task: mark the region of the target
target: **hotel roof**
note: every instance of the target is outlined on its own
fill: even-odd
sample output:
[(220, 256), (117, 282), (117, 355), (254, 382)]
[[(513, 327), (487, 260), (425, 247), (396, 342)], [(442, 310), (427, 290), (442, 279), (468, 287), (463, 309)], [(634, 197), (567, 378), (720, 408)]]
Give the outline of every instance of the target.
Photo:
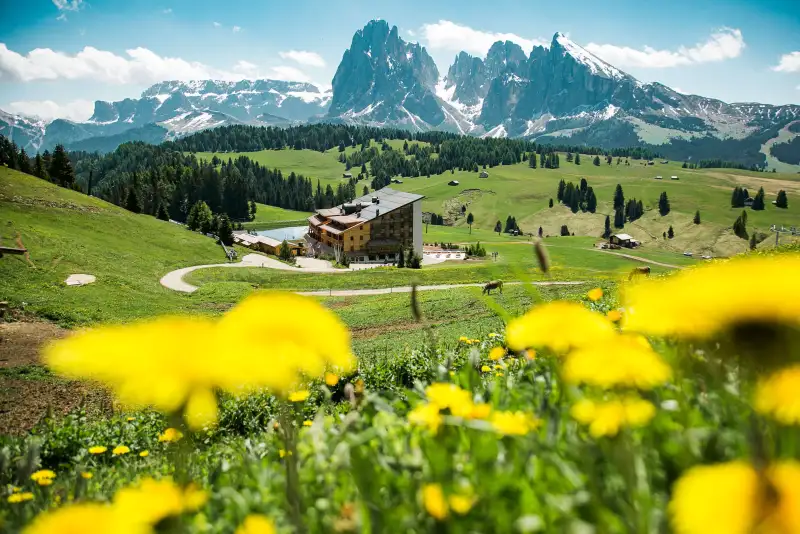
[[(325, 217), (353, 217), (352, 221), (366, 222), (375, 219), (379, 214), (385, 214), (424, 198), (424, 196), (395, 190), (386, 187), (355, 199), (347, 204), (361, 204), (360, 214), (357, 218), (355, 214), (345, 215), (342, 205), (331, 208), (317, 210), (317, 213)], [(378, 203), (373, 203), (373, 198), (377, 199)]]

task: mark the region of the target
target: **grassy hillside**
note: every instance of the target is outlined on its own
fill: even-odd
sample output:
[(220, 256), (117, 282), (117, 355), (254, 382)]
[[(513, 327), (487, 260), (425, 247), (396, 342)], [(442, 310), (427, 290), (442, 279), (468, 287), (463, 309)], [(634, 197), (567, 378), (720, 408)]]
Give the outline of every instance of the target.
[[(78, 324), (112, 320), (125, 320), (156, 314), (192, 310), (200, 312), (214, 311), (215, 305), (198, 298), (181, 295), (160, 286), (159, 277), (176, 268), (205, 263), (221, 263), (225, 261), (224, 253), (214, 241), (175, 224), (161, 221), (149, 216), (134, 214), (98, 199), (58, 187), (35, 177), (0, 167), (0, 243), (13, 247), (18, 234), (30, 253), (30, 264), (21, 256), (7, 255), (0, 259), (0, 299), (38, 315), (67, 324)], [(98, 279), (94, 284), (81, 287), (66, 287), (64, 280), (74, 273), (92, 274)]]
[[(526, 163), (487, 169), (489, 177), (481, 180), (477, 173), (458, 171), (430, 177), (407, 178), (391, 187), (426, 195), (422, 209), (442, 214), (458, 215), (463, 204), (475, 217), (474, 228), (492, 230), (497, 220), (504, 222), (512, 214), (524, 231), (536, 232), (541, 225), (545, 234), (557, 235), (564, 223), (577, 235), (600, 236), (606, 214), (612, 215), (613, 192), (618, 183), (622, 185), (626, 199), (635, 197), (643, 202), (646, 212), (643, 217), (621, 230), (641, 240), (647, 247), (677, 254), (689, 249), (696, 254), (733, 255), (749, 248), (746, 242), (734, 236), (731, 227), (741, 210), (730, 208), (731, 191), (737, 185), (746, 186), (754, 196), (760, 186), (765, 188), (768, 209), (759, 212), (749, 211), (749, 231), (768, 233), (771, 225), (800, 226), (800, 175), (788, 173), (764, 173), (727, 169), (684, 169), (676, 162), (643, 166), (640, 161), (631, 160), (631, 165), (618, 164), (594, 166), (590, 156), (583, 155), (581, 165), (567, 162), (562, 154), (560, 169), (530, 169)], [(294, 171), (334, 185), (342, 180), (343, 165), (338, 162), (338, 148), (325, 153), (287, 150), (218, 155), (223, 158), (246, 155), (265, 165), (282, 169), (286, 173)], [(547, 208), (549, 199), (555, 199), (559, 180), (578, 182), (584, 176), (594, 189), (599, 202), (596, 214), (574, 213), (564, 207)], [(667, 192), (673, 212), (662, 218), (658, 213), (657, 203), (661, 191)], [(789, 194), (789, 210), (776, 209), (770, 203), (781, 188)], [(676, 234), (672, 241), (662, 237), (671, 224)], [(692, 219), (696, 210), (701, 212), (701, 226), (694, 225)], [(402, 149), (402, 140), (390, 141), (394, 149)], [(455, 219), (455, 225), (465, 225), (465, 217)], [(455, 187), (446, 184), (453, 178), (461, 183)], [(200, 157), (212, 158), (213, 154), (201, 152)], [(680, 177), (677, 181), (669, 180), (672, 175)]]
[(310, 213), (292, 210), (256, 203), (257, 207), (256, 216), (254, 220), (243, 225), (247, 229), (266, 229), (306, 224)]

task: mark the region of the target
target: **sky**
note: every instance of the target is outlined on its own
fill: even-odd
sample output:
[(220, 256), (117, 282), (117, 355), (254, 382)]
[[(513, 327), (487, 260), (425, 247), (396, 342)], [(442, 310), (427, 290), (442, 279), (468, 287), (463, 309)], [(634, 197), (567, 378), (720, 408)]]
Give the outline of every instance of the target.
[(797, 0), (572, 0), (568, 2), (529, 0), (374, 2), (361, 0), (308, 0), (295, 2), (227, 0), (0, 0), (0, 110), (48, 118), (89, 119), (95, 101), (135, 98), (150, 85), (165, 80), (268, 78), (311, 82), (327, 88), (355, 31), (372, 19), (382, 19), (398, 27), (401, 38), (424, 45), (444, 76), (459, 50), (482, 57), (495, 40), (508, 39), (519, 43), (527, 53), (536, 44), (548, 44), (557, 30), (606, 61), (645, 82), (658, 81), (677, 90), (733, 102), (759, 102), (771, 104), (800, 104), (800, 7)]

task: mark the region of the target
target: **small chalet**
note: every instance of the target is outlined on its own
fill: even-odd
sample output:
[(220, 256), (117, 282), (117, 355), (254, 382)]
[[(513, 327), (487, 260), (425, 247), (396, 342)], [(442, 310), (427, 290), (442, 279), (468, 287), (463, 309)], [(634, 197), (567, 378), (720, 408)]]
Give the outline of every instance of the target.
[(615, 234), (610, 237), (610, 243), (621, 247), (630, 248), (634, 248), (640, 245), (638, 241), (631, 236), (627, 234), (622, 233), (620, 234)]
[(661, 180), (662, 178), (662, 176), (658, 175), (660, 176), (656, 176), (655, 179), (657, 180)]
[(675, 175), (671, 176), (671, 180), (679, 180), (678, 176), (673, 176)]
[(342, 176), (344, 177), (342, 178), (352, 178), (353, 176), (351, 172), (344, 172)]
[(452, 180), (448, 182), (448, 185), (452, 186), (456, 186), (459, 185), (459, 181), (457, 180)]
[(480, 172), (479, 177), (480, 178), (488, 178), (489, 175), (487, 171), (484, 170)]
[(748, 198), (744, 200), (744, 206), (747, 207), (752, 207), (754, 200), (752, 197), (748, 197)]

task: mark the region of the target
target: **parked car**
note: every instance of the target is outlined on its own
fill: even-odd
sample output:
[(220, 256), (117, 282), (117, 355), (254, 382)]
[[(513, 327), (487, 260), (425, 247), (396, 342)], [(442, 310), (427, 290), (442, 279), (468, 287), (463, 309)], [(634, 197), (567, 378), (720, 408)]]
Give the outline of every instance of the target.
[(684, 256), (691, 257), (693, 256), (693, 253), (688, 251), (685, 251), (683, 254)]

